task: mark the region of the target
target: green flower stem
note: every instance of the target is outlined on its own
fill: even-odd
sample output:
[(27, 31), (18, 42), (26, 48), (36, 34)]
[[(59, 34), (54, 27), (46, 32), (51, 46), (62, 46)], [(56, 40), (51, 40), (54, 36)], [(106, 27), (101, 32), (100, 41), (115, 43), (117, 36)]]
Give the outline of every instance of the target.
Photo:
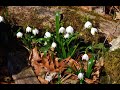
[(83, 79), (80, 79), (80, 84), (83, 84)]
[(75, 48), (72, 53), (71, 56), (72, 57), (74, 55), (77, 48), (79, 44), (78, 43), (75, 47)]
[[(87, 66), (88, 64), (87, 68), (86, 77), (89, 78), (90, 78), (90, 76), (92, 72), (92, 68), (94, 64), (94, 55), (91, 59), (90, 57), (90, 60), (89, 59)], [(89, 63), (90, 62), (90, 65)]]
[(56, 37), (58, 42), (60, 42), (59, 31), (60, 26), (59, 22), (60, 18), (60, 13), (58, 12), (56, 12)]

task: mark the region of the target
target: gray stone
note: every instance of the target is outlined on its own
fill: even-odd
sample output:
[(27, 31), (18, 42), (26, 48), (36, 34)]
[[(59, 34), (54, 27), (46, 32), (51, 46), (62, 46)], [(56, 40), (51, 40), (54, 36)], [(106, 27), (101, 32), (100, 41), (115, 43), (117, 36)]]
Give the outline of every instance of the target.
[(114, 39), (109, 43), (113, 46), (110, 47), (110, 51), (113, 51), (119, 48), (120, 48), (120, 36), (119, 36), (115, 39)]

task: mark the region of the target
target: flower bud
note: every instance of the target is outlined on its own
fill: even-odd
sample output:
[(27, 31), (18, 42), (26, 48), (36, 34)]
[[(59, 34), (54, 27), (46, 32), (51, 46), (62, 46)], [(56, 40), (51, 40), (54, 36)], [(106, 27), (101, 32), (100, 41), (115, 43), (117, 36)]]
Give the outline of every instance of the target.
[(67, 38), (69, 38), (69, 34), (67, 32), (64, 36), (65, 40)]
[(84, 28), (86, 28), (84, 29), (92, 27), (92, 23), (88, 21), (84, 24)]
[(82, 60), (84, 60), (88, 61), (89, 59), (88, 55), (86, 54), (85, 53), (82, 57)]
[(69, 26), (66, 28), (66, 32), (69, 33), (71, 33), (72, 34), (74, 30), (73, 27)]
[(94, 35), (95, 35), (95, 32), (99, 31), (95, 28), (91, 28), (91, 34)]
[(63, 27), (62, 26), (59, 30), (59, 33), (64, 33), (65, 32), (65, 28)]
[(32, 31), (32, 29), (28, 26), (26, 29), (26, 33), (28, 33)]
[(78, 77), (80, 80), (84, 78), (84, 74), (83, 73), (79, 73), (78, 76)]
[(16, 34), (17, 38), (22, 38), (23, 34), (24, 33), (19, 32)]
[(35, 28), (35, 29), (32, 30), (32, 33), (35, 35), (39, 33), (39, 30)]

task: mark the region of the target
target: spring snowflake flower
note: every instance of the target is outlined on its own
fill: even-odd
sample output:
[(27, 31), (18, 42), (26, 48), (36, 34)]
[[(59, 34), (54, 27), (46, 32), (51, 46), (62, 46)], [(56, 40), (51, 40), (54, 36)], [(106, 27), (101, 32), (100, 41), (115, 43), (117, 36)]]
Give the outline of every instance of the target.
[(35, 29), (32, 30), (32, 33), (35, 35), (39, 33), (39, 30), (35, 28)]
[(64, 36), (65, 40), (67, 38), (69, 38), (69, 34), (67, 32)]
[(22, 38), (23, 34), (24, 33), (19, 32), (16, 34), (17, 38)]
[(53, 48), (55, 48), (57, 45), (54, 41), (51, 46)]
[(91, 34), (94, 35), (95, 35), (95, 32), (99, 31), (95, 28), (91, 28)]
[(78, 76), (78, 77), (80, 80), (84, 78), (84, 74), (83, 73), (79, 73)]
[(65, 32), (65, 28), (63, 27), (62, 26), (59, 30), (59, 33), (64, 33)]
[(88, 28), (92, 27), (92, 23), (89, 21), (87, 21), (84, 25), (85, 30), (87, 28)]
[(51, 37), (51, 33), (50, 32), (46, 32), (44, 38), (47, 38)]
[(72, 34), (74, 30), (73, 27), (69, 26), (66, 28), (66, 32), (69, 33), (71, 33)]
[(0, 22), (3, 22), (4, 20), (4, 19), (1, 15), (0, 17)]
[(89, 59), (88, 55), (86, 54), (85, 53), (82, 57), (82, 60), (84, 60), (88, 61)]
[(32, 31), (32, 29), (28, 26), (26, 29), (26, 33), (28, 33)]
[(52, 79), (52, 76), (45, 76), (45, 81), (46, 79), (49, 83)]
[(47, 43), (45, 40), (44, 46), (48, 44)]

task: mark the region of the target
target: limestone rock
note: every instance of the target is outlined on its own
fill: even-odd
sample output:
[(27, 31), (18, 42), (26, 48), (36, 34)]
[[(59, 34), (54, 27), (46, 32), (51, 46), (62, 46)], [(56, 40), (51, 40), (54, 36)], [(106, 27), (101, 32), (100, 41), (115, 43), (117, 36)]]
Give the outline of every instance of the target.
[(112, 40), (110, 43), (111, 44), (110, 51), (113, 51), (119, 48), (120, 48), (120, 36), (118, 36), (118, 38)]

